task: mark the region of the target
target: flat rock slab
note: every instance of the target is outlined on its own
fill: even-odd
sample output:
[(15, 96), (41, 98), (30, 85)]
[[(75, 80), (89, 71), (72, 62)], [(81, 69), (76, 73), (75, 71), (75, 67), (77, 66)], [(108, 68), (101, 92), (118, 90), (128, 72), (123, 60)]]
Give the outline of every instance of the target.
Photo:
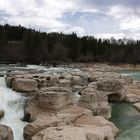
[(140, 96), (133, 94), (126, 94), (126, 96), (124, 100), (125, 101), (131, 103), (133, 103), (140, 102)]
[(15, 78), (12, 82), (12, 86), (13, 90), (20, 92), (34, 92), (38, 90), (38, 84), (36, 80), (30, 79), (19, 78)]

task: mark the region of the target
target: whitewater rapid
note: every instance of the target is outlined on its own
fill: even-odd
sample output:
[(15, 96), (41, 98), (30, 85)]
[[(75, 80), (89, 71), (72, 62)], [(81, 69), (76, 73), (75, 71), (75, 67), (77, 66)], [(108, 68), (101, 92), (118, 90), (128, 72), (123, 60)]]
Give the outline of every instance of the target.
[(27, 123), (23, 121), (22, 120), (24, 114), (23, 113), (24, 107), (25, 97), (24, 97), (19, 93), (16, 92), (12, 90), (7, 88), (6, 85), (4, 78), (5, 77), (0, 77), (0, 110), (3, 110), (5, 115), (3, 116), (5, 117), (0, 120), (0, 124), (3, 124), (8, 126), (13, 130), (14, 136), (14, 140), (24, 140), (23, 135), (23, 129)]

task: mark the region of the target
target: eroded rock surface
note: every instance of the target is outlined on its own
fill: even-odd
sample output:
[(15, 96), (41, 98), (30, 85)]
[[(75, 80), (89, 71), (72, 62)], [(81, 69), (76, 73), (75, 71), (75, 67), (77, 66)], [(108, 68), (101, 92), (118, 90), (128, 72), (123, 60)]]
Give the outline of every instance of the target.
[(0, 125), (0, 140), (14, 140), (13, 132), (12, 129), (7, 126), (3, 125)]
[(114, 136), (118, 133), (118, 130), (113, 124), (106, 120), (102, 117), (86, 117), (84, 116), (79, 119), (76, 120), (73, 126), (66, 126), (50, 127), (43, 130), (38, 133), (32, 137), (32, 140), (43, 140), (47, 139), (56, 140), (92, 140), (104, 140), (102, 139), (114, 140)]
[(111, 108), (108, 101), (116, 101), (139, 102), (140, 92), (140, 87), (138, 83), (137, 84), (133, 82), (132, 78), (119, 75), (119, 74), (109, 71), (110, 67), (108, 66), (106, 71), (106, 67), (91, 66), (90, 68), (87, 67), (81, 68), (81, 71), (73, 72), (68, 72), (51, 74), (45, 73), (14, 72), (7, 75), (6, 80), (7, 86), (10, 87), (16, 91), (32, 93), (25, 95), (29, 96), (26, 102), (24, 113), (24, 120), (30, 122), (24, 129), (24, 135), (25, 139), (40, 140), (45, 140), (49, 139), (54, 140), (98, 140), (114, 140), (114, 137), (117, 135), (118, 131), (114, 124), (104, 118), (111, 119)]

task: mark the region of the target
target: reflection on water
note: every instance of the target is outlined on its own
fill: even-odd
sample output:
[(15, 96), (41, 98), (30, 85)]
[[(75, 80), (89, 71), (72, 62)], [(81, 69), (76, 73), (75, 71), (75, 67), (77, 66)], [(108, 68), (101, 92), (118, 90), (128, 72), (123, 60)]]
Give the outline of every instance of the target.
[(125, 103), (111, 103), (112, 109), (112, 117), (111, 121), (115, 123), (116, 126), (120, 129), (121, 133), (116, 139), (117, 140), (140, 140), (140, 114), (131, 104)]

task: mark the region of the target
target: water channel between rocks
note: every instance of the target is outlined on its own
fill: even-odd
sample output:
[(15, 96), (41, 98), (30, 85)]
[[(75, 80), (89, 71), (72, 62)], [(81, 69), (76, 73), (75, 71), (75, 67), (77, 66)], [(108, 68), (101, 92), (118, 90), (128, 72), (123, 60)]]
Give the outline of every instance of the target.
[(4, 77), (0, 77), (0, 109), (4, 111), (4, 117), (0, 122), (0, 124), (3, 124), (9, 126), (11, 128), (12, 128), (14, 135), (14, 140), (23, 140), (23, 130), (24, 126), (28, 123), (22, 121), (23, 115), (23, 110), (25, 98), (18, 93), (15, 92), (10, 89), (7, 88), (5, 82)]
[[(117, 140), (140, 140), (140, 114), (131, 104), (123, 103), (111, 103), (112, 109), (112, 116), (111, 121), (115, 123), (116, 126), (120, 129), (121, 133), (116, 139)], [(140, 71), (133, 71), (125, 70), (123, 71), (119, 71), (122, 75), (131, 76), (134, 80), (139, 81), (140, 81)]]

